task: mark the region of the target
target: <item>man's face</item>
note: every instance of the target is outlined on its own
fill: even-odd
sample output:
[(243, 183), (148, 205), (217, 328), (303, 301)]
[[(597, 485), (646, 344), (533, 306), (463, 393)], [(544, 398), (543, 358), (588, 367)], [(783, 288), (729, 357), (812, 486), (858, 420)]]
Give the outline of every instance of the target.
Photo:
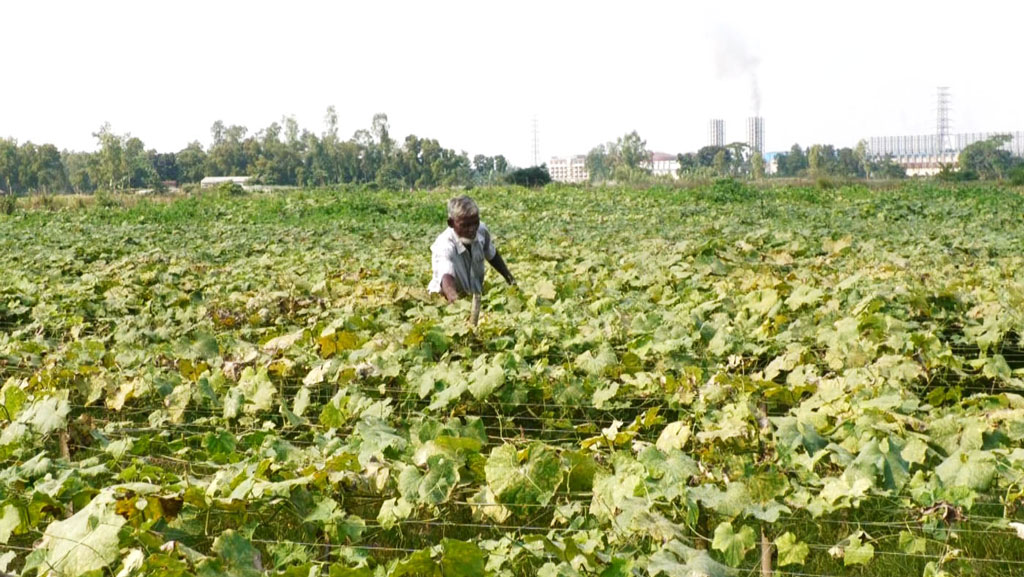
[(465, 245), (469, 245), (475, 240), (480, 221), (479, 215), (462, 215), (454, 219), (449, 218), (448, 223), (453, 229), (460, 240)]

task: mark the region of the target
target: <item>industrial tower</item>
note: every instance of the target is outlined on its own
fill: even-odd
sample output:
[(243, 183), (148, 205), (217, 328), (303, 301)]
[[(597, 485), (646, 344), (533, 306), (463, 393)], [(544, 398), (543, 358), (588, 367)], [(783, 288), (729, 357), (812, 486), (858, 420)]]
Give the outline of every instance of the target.
[(937, 112), (936, 153), (942, 153), (952, 150), (950, 138), (950, 124), (949, 115), (950, 101), (949, 88), (945, 86), (940, 86), (937, 90)]

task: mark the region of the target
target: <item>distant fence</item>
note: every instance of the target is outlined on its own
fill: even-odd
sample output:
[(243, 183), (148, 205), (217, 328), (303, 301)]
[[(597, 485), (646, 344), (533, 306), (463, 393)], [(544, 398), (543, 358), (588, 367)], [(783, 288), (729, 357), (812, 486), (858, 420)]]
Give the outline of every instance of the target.
[(986, 140), (997, 135), (1006, 134), (1011, 136), (1011, 140), (1002, 147), (1016, 156), (1024, 156), (1024, 132), (986, 132), (984, 133), (967, 133), (951, 134), (943, 138), (936, 134), (924, 135), (872, 137), (868, 141), (869, 156), (878, 157), (890, 155), (897, 159), (912, 158), (929, 158), (955, 156), (969, 145)]

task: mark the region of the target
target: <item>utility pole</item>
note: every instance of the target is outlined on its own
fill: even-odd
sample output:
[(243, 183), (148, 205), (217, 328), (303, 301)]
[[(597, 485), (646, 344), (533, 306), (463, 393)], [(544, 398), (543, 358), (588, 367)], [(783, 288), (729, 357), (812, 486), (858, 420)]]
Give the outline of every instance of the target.
[(539, 161), (540, 156), (539, 151), (538, 122), (536, 114), (532, 118), (532, 132), (533, 140), (532, 144), (533, 166), (539, 166), (540, 162)]
[(937, 90), (937, 119), (936, 130), (937, 147), (936, 154), (941, 154), (951, 149), (950, 136), (950, 123), (949, 116), (950, 100), (949, 87), (941, 86)]

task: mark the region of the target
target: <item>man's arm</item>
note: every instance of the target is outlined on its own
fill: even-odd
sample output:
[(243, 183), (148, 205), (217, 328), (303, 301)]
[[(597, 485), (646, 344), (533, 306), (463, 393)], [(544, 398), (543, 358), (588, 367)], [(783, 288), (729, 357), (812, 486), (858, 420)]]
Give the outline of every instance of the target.
[(501, 274), (509, 285), (515, 285), (516, 282), (499, 252), (495, 249), (494, 257), (488, 261), (496, 271)]
[(451, 274), (446, 274), (442, 277), (441, 284), (441, 292), (445, 297), (449, 303), (455, 302), (458, 297), (455, 278)]

